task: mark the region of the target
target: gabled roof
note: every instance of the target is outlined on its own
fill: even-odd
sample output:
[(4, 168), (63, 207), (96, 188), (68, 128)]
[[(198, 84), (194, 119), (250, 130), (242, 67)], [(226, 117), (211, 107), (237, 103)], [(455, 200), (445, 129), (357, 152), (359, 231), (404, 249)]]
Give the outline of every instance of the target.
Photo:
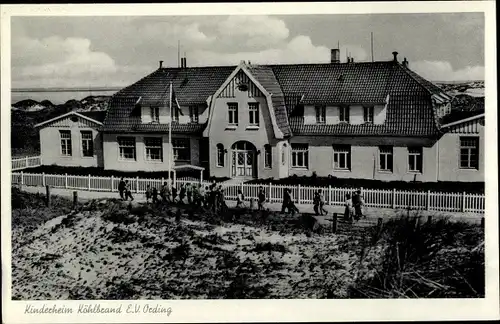
[[(374, 62), (319, 64), (249, 65), (244, 66), (271, 97), (272, 106), (274, 110), (274, 119), (280, 131), (286, 136), (293, 134), (355, 134), (376, 135), (380, 134), (428, 136), (437, 134), (439, 128), (434, 111), (432, 95), (447, 98), (439, 88), (394, 60), (385, 62)], [(104, 129), (111, 131), (126, 131), (140, 123), (140, 112), (134, 110), (135, 101), (140, 97), (142, 105), (167, 105), (169, 99), (168, 88), (171, 81), (180, 105), (203, 104), (224, 84), (237, 67), (233, 66), (216, 66), (212, 67), (161, 68), (114, 95), (110, 103)], [(387, 122), (382, 128), (368, 125), (329, 125), (304, 125), (302, 118), (290, 117), (297, 105), (384, 104), (388, 95), (391, 99), (387, 108)], [(188, 131), (191, 127), (182, 126), (182, 131)], [(161, 126), (140, 126), (144, 127), (161, 128)]]
[(70, 112), (60, 115), (46, 121), (39, 123), (34, 126), (35, 128), (40, 127), (58, 120), (69, 117), (70, 116), (77, 116), (84, 119), (88, 120), (96, 124), (97, 125), (103, 125), (103, 121), (105, 117), (106, 113), (106, 111), (102, 111), (82, 112), (70, 111)]

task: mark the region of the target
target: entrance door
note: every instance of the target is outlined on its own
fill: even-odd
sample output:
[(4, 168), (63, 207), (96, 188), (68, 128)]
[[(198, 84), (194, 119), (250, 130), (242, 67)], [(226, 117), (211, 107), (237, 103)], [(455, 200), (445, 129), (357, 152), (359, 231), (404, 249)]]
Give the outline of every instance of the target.
[(232, 147), (232, 177), (255, 177), (256, 157), (256, 152), (255, 148), (251, 143), (242, 141), (235, 143)]

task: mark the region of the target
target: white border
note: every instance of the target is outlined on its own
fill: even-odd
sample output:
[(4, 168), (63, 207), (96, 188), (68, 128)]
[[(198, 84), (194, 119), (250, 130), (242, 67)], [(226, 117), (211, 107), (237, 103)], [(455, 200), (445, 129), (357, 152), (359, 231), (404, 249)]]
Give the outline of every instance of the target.
[[(2, 210), (2, 265), (4, 272), (2, 290), (3, 321), (7, 323), (80, 323), (183, 322), (200, 322), (263, 321), (339, 321), (440, 320), (499, 319), (498, 241), (497, 162), (497, 144), (496, 127), (492, 126), (496, 119), (497, 110), (496, 75), (496, 18), (495, 3), (491, 1), (447, 2), (338, 3), (257, 3), (183, 4), (63, 5), (1, 5), (1, 16), (1, 48), (1, 96), (2, 116), (1, 139), (2, 147), (8, 148), (10, 144), (10, 43), (10, 17), (15, 15), (38, 16), (56, 15), (71, 16), (93, 16), (97, 15), (118, 16), (128, 15), (141, 16), (178, 15), (278, 14), (282, 15), (305, 14), (406, 13), (485, 12), (485, 54), (486, 116), (488, 120), (485, 135), (490, 149), (485, 150), (487, 182), (486, 187), (486, 295), (485, 299), (409, 300), (221, 300), (134, 301), (137, 304), (160, 304), (173, 310), (170, 317), (163, 315), (135, 315), (131, 314), (113, 315), (34, 315), (24, 314), (25, 302), (5, 300), (10, 298), (10, 225), (10, 178), (11, 158), (9, 149), (2, 150)], [(58, 301), (57, 306), (74, 307), (83, 302), (79, 301)], [(101, 301), (101, 305), (116, 305), (127, 301)], [(53, 302), (29, 302), (34, 305), (52, 305)]]

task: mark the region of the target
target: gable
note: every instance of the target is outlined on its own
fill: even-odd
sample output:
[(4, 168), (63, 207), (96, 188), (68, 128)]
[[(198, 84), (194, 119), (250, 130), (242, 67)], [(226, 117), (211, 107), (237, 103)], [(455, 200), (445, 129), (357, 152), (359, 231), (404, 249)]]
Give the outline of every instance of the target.
[[(260, 97), (264, 97), (264, 94), (260, 90), (244, 72), (241, 69), (230, 81), (226, 86), (220, 93), (218, 97), (221, 98), (234, 98), (236, 92), (241, 91), (246, 91), (250, 98)], [(246, 87), (246, 90), (244, 90), (240, 87)]]
[(97, 128), (103, 124), (100, 121), (92, 119), (88, 117), (77, 112), (70, 112), (65, 114), (64, 114), (38, 124), (34, 126), (35, 128), (56, 127), (71, 128), (69, 127), (88, 128)]

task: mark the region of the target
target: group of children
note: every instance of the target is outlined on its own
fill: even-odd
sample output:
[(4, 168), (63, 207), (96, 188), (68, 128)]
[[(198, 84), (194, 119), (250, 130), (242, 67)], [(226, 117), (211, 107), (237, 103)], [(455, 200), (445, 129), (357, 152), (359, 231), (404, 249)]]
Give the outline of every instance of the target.
[(366, 218), (366, 215), (363, 215), (364, 198), (361, 193), (361, 190), (357, 190), (352, 194), (346, 194), (346, 199), (344, 204), (345, 208), (344, 213), (344, 219), (349, 220), (349, 221), (353, 219), (358, 220), (362, 217)]

